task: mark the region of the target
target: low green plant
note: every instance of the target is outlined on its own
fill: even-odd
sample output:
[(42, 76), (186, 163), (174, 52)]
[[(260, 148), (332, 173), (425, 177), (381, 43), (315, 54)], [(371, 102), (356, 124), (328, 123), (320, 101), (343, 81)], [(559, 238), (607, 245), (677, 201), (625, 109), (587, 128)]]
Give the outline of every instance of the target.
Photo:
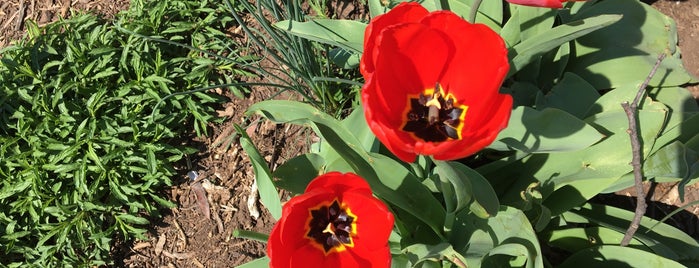
[[(93, 15), (80, 15), (40, 28), (30, 22), (27, 37), (0, 52), (0, 173), (0, 266), (21, 267), (97, 266), (114, 264), (109, 254), (117, 235), (122, 240), (143, 238), (150, 221), (160, 216), (158, 209), (175, 205), (163, 197), (162, 188), (172, 184), (176, 171), (172, 164), (197, 151), (182, 142), (189, 136), (205, 134), (207, 125), (215, 119), (213, 106), (224, 99), (206, 90), (221, 84), (233, 84), (235, 78), (247, 74), (241, 67), (243, 59), (215, 57), (234, 53), (237, 45), (223, 32), (235, 23), (222, 6), (206, 1), (175, 0), (171, 1), (133, 1), (131, 9), (117, 15), (118, 27)], [(156, 36), (170, 42), (156, 42), (142, 36)], [(242, 94), (242, 89), (230, 88)]]
[[(230, 13), (240, 25), (249, 41), (251, 47), (264, 57), (255, 66), (254, 70), (264, 77), (265, 82), (270, 82), (269, 85), (301, 94), (304, 101), (316, 107), (337, 117), (345, 116), (347, 109), (357, 104), (356, 97), (361, 84), (359, 80), (359, 74), (355, 68), (348, 69), (343, 65), (334, 64), (333, 59), (338, 57), (342, 58), (349, 54), (341, 54), (339, 50), (327, 45), (310, 41), (292, 34), (274, 23), (285, 20), (303, 21), (313, 19), (305, 14), (299, 1), (284, 1), (280, 4), (276, 1), (267, 0), (257, 1), (234, 1), (235, 7), (230, 1), (225, 0)], [(246, 23), (245, 16), (252, 18), (252, 23)], [(320, 4), (315, 6), (320, 9)]]

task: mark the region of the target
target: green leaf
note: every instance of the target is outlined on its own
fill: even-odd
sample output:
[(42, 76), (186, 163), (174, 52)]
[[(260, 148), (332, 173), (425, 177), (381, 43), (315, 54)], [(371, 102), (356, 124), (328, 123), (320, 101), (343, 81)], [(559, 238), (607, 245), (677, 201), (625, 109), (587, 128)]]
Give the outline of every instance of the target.
[(616, 22), (621, 19), (621, 15), (598, 15), (600, 16), (591, 17), (557, 26), (547, 31), (527, 39), (509, 49), (509, 58), (511, 59), (510, 70), (508, 76), (515, 74), (525, 66), (543, 54), (570, 41), (594, 31), (603, 28)]
[[(438, 263), (442, 260), (447, 260), (453, 263), (460, 264), (466, 264), (466, 259), (460, 254), (454, 250), (450, 244), (446, 243), (441, 243), (436, 245), (416, 244), (408, 246), (403, 249), (402, 253), (406, 255), (414, 267), (422, 267), (419, 265), (425, 265), (427, 262)], [(442, 267), (440, 264), (438, 267)]]
[(281, 165), (274, 171), (273, 176), (280, 179), (275, 181), (275, 185), (291, 192), (295, 194), (299, 194), (304, 192), (307, 186), (314, 178), (323, 173), (325, 164), (324, 158), (317, 154), (309, 153), (292, 158)]
[(520, 14), (519, 9), (514, 9), (510, 17), (502, 28), (500, 35), (505, 42), (507, 48), (510, 48), (517, 44), (521, 41), (521, 29)]
[(521, 106), (513, 109), (507, 128), (500, 132), (494, 143), (489, 146), (489, 148), (500, 150), (505, 150), (516, 149), (524, 152), (535, 153), (573, 151), (586, 148), (602, 139), (603, 135), (594, 128), (583, 121), (565, 112), (558, 109), (546, 108), (542, 111), (538, 111), (526, 106)]
[(367, 0), (367, 6), (369, 7), (370, 17), (373, 17), (372, 18), (385, 13), (389, 10), (387, 6), (382, 3), (387, 2), (389, 1), (383, 0)]
[(589, 248), (579, 251), (571, 256), (558, 266), (563, 268), (574, 267), (655, 267), (660, 268), (681, 267), (685, 266), (672, 260), (664, 258), (658, 255), (629, 247), (607, 245)]
[[(619, 245), (623, 239), (624, 233), (604, 227), (594, 226), (595, 227), (579, 228), (574, 228), (558, 229), (550, 231), (547, 235), (549, 244), (555, 247), (571, 252), (577, 252), (586, 249), (603, 245)], [(650, 252), (650, 248), (646, 247), (643, 243), (636, 239), (632, 239), (627, 246)]]
[[(469, 14), (471, 10), (471, 0), (436, 0), (432, 1), (423, 1), (419, 3), (429, 11), (436, 11), (444, 9), (447, 9), (457, 14), (464, 18), (468, 18)], [(500, 31), (501, 20), (498, 20), (497, 16), (487, 16), (481, 12), (476, 13), (476, 22), (479, 23), (485, 24), (496, 32)], [(483, 4), (483, 3), (488, 2), (496, 2), (494, 1), (484, 1), (483, 0), (482, 5), (486, 8), (493, 9), (498, 8), (491, 4)], [(499, 11), (502, 12), (502, 9)]]
[(241, 146), (248, 155), (252, 163), (256, 181), (258, 186), (258, 190), (261, 202), (269, 211), (272, 216), (277, 220), (281, 219), (282, 209), (280, 198), (276, 188), (275, 188), (269, 168), (266, 162), (257, 149), (245, 131), (237, 125), (234, 126), (240, 136), (241, 134), (240, 141)]
[(592, 5), (585, 5), (572, 19), (585, 19), (600, 16), (610, 16), (600, 14), (617, 14), (624, 16), (618, 23), (580, 38), (575, 41), (576, 56), (570, 60), (568, 70), (579, 75), (598, 89), (604, 89), (613, 88), (632, 83), (638, 84), (646, 78), (656, 61), (659, 54), (667, 53), (668, 57), (663, 61), (658, 70), (648, 85), (653, 86), (674, 86), (684, 84), (696, 79), (689, 75), (682, 65), (677, 47), (677, 30), (674, 21), (649, 5), (636, 0), (619, 0), (617, 1), (599, 1)]
[(301, 22), (286, 20), (275, 23), (274, 26), (297, 36), (311, 40), (343, 48), (360, 54), (363, 50), (364, 30), (368, 24), (353, 20), (316, 19), (305, 22)]
[(364, 115), (364, 110), (362, 106), (358, 106), (354, 108), (351, 114), (342, 120), (341, 124), (347, 128), (352, 130), (352, 134), (357, 138), (364, 149), (369, 152), (379, 152), (380, 143), (369, 127), (367, 123), (366, 119)]
[[(609, 134), (608, 138), (582, 150), (531, 155), (509, 160), (497, 161), (478, 168), (478, 171), (491, 181), (494, 189), (501, 191), (498, 195), (502, 203), (515, 205), (523, 202), (519, 193), (524, 190), (533, 182), (539, 181), (543, 188), (542, 193), (545, 198), (544, 205), (550, 209), (553, 215), (557, 215), (581, 204), (595, 195), (603, 191), (625, 174), (631, 171), (630, 161), (631, 155), (629, 137), (626, 131), (628, 127), (628, 120), (624, 111), (612, 111), (594, 115), (586, 120)], [(662, 110), (646, 109), (639, 111), (639, 124), (641, 131), (641, 136), (644, 141), (652, 141), (661, 130), (666, 113)], [(644, 146), (644, 155), (648, 154), (651, 149)]]
[(124, 213), (122, 214), (117, 215), (117, 219), (118, 218), (128, 223), (142, 225), (148, 225), (149, 223), (149, 221), (147, 219), (129, 214)]
[(449, 161), (435, 161), (436, 166), (434, 172), (438, 174), (441, 185), (440, 189), (444, 196), (447, 211), (445, 212), (455, 214), (471, 202), (472, 194), (472, 187), (469, 178)]
[(267, 268), (270, 266), (270, 262), (269, 257), (265, 256), (260, 258), (259, 258), (241, 265), (237, 266), (237, 268)]
[(537, 110), (542, 110), (545, 108), (554, 108), (562, 110), (578, 118), (583, 119), (590, 108), (597, 100), (601, 96), (594, 87), (578, 76), (569, 72), (564, 75), (562, 80), (557, 83), (546, 96), (541, 96), (541, 98), (537, 98), (536, 104)]
[[(441, 174), (438, 169), (450, 171), (444, 175), (453, 174), (452, 176), (462, 176), (461, 179), (466, 187), (462, 189), (456, 186), (460, 183), (453, 184), (456, 192), (457, 196), (467, 194), (469, 199), (474, 199), (470, 204), (471, 211), (480, 217), (485, 218), (495, 216), (500, 207), (498, 198), (490, 183), (479, 173), (462, 163), (450, 161), (445, 162), (439, 161), (435, 161), (437, 164), (436, 173)], [(462, 207), (457, 207), (457, 212)], [(462, 196), (462, 200), (467, 198)], [(460, 194), (459, 192), (466, 192)]]
[[(644, 216), (634, 237), (656, 253), (667, 258), (675, 256), (679, 256), (679, 260), (695, 260), (699, 259), (699, 244), (696, 240), (677, 228), (671, 226), (653, 219)], [(633, 212), (609, 206), (593, 204), (586, 204), (578, 209), (565, 213), (568, 214), (575, 214), (584, 217), (590, 221), (598, 224), (601, 226), (624, 233), (628, 227), (633, 216)], [(651, 226), (654, 229), (650, 230)]]
[(330, 59), (337, 65), (345, 69), (354, 69), (359, 65), (361, 54), (344, 49), (337, 47), (339, 48), (334, 48), (330, 50), (328, 55)]
[(509, 5), (510, 9), (514, 9), (519, 15), (521, 38), (524, 41), (537, 36), (550, 30), (554, 24), (557, 11), (554, 9), (550, 9), (520, 5)]
[(692, 166), (699, 161), (699, 154), (695, 151), (687, 147), (679, 141), (677, 141), (662, 148), (646, 159), (643, 166), (644, 174), (646, 177), (665, 178), (671, 178), (679, 180), (686, 180), (693, 179), (692, 175), (696, 176), (697, 174), (692, 170)]
[[(514, 208), (501, 206), (499, 212), (493, 217), (483, 219), (464, 213), (458, 215), (454, 233), (464, 234), (463, 238), (451, 244), (466, 258), (468, 267), (502, 267), (513, 266), (509, 263), (510, 257), (504, 259), (496, 256), (503, 254), (511, 256), (520, 256), (524, 253), (521, 249), (526, 248), (525, 259), (527, 267), (543, 267), (543, 257), (538, 239), (527, 218), (522, 211)], [(499, 247), (506, 244), (516, 244), (522, 246), (511, 246)]]

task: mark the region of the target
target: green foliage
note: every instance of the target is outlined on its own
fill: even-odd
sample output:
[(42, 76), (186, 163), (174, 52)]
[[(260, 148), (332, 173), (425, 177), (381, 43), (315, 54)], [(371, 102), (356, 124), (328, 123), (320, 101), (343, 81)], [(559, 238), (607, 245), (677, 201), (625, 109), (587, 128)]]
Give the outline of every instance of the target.
[(208, 51), (224, 51), (234, 46), (223, 31), (232, 25), (232, 19), (211, 3), (204, 1), (134, 1), (130, 11), (118, 15), (121, 29), (92, 15), (81, 15), (40, 28), (30, 23), (29, 36), (18, 44), (4, 49), (0, 70), (0, 232), (0, 265), (42, 267), (111, 265), (110, 250), (117, 236), (122, 240), (144, 237), (146, 225), (159, 216), (158, 208), (174, 206), (171, 202), (161, 197), (163, 187), (171, 185), (175, 172), (172, 163), (197, 150), (181, 146), (182, 138), (196, 133), (205, 134), (207, 124), (214, 120), (212, 104), (222, 100), (216, 95), (197, 89), (220, 83), (229, 83), (239, 67), (235, 61), (218, 59), (183, 47), (149, 40), (121, 31), (125, 29), (149, 36), (154, 35)]
[[(620, 104), (632, 101), (660, 53), (667, 54), (637, 110), (638, 135), (643, 142), (641, 152), (646, 178), (664, 182), (680, 182), (682, 186), (699, 181), (699, 106), (686, 90), (678, 86), (698, 80), (682, 68), (677, 41), (677, 30), (672, 20), (638, 0), (600, 1), (589, 0), (566, 3), (564, 9), (535, 8), (508, 4), (503, 1), (482, 1), (475, 22), (485, 23), (502, 36), (509, 50), (510, 72), (502, 90), (514, 96), (514, 107), (508, 126), (488, 149), (460, 163), (433, 161), (427, 157), (419, 157), (416, 163), (400, 163), (378, 143), (361, 116), (361, 106), (342, 122), (306, 105), (287, 102), (262, 102), (249, 110), (277, 123), (303, 124), (311, 127), (322, 140), (313, 146), (313, 152), (295, 158), (282, 165), (274, 174), (277, 186), (299, 194), (316, 175), (328, 171), (354, 172), (367, 179), (376, 195), (388, 203), (396, 217), (396, 228), (390, 242), (395, 267), (454, 267), (464, 263), (469, 267), (540, 267), (556, 265), (572, 267), (581, 265), (623, 267), (697, 265), (697, 241), (669, 225), (645, 218), (628, 248), (617, 247), (634, 213), (607, 206), (588, 204), (591, 197), (629, 187), (633, 184), (628, 119)], [(284, 18), (275, 25), (291, 35), (333, 46), (340, 56), (333, 58), (339, 65), (355, 68), (362, 51), (364, 22), (326, 19), (302, 20)], [(420, 1), (429, 10), (448, 9), (466, 18), (474, 1), (462, 0)], [(371, 16), (383, 14), (401, 1), (367, 0)], [(547, 260), (541, 248), (556, 248), (571, 254), (567, 260)]]
[[(255, 1), (254, 5), (246, 1), (234, 1), (238, 6), (232, 6), (231, 1), (225, 0), (230, 13), (241, 26), (250, 42), (252, 47), (263, 55), (264, 59), (251, 67), (270, 82), (265, 85), (278, 87), (284, 90), (290, 90), (299, 94), (303, 97), (304, 101), (338, 118), (345, 115), (345, 110), (352, 107), (360, 87), (358, 70), (341, 69), (350, 66), (344, 63), (350, 55), (344, 50), (336, 49), (298, 37), (282, 28), (289, 26), (273, 22), (288, 20), (301, 22), (310, 18), (304, 14), (299, 1), (277, 1), (267, 0)], [(242, 17), (245, 13), (254, 19), (254, 24), (246, 23)], [(331, 63), (331, 59), (336, 60), (340, 66)]]

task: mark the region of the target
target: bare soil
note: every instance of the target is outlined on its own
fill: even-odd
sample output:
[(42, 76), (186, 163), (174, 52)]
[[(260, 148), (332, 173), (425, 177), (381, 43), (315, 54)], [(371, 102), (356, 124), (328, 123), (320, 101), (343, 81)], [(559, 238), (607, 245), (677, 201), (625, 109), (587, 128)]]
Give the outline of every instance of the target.
[[(119, 267), (232, 267), (265, 255), (265, 244), (233, 237), (233, 230), (240, 229), (268, 233), (275, 222), (259, 203), (251, 190), (254, 178), (250, 163), (234, 135), (233, 123), (243, 124), (243, 113), (250, 104), (269, 98), (277, 90), (266, 88), (254, 88), (249, 96), (243, 99), (237, 98), (228, 92), (219, 92), (230, 99), (218, 114), (229, 119), (222, 124), (211, 126), (210, 136), (192, 139), (191, 144), (201, 147), (201, 154), (192, 157), (192, 170), (199, 172), (199, 183), (191, 183), (186, 175), (189, 170), (183, 169), (176, 185), (168, 189), (168, 198), (179, 205), (165, 213), (166, 217), (152, 225), (147, 241), (122, 241), (116, 245), (114, 252)], [(24, 32), (26, 20), (31, 19), (42, 25), (69, 16), (72, 12), (85, 11), (94, 12), (111, 19), (117, 12), (128, 9), (129, 0), (3, 0), (0, 4), (0, 48), (21, 37)], [(250, 125), (247, 131), (265, 158), (273, 168), (289, 159), (306, 151), (309, 132), (299, 128), (280, 126), (262, 122)], [(678, 23), (679, 39), (685, 65), (690, 72), (699, 76), (699, 4), (697, 0), (670, 1), (666, 0), (646, 0), (652, 5), (673, 18)], [(699, 199), (699, 187), (692, 185), (687, 188), (685, 202), (680, 202), (675, 184), (648, 185), (652, 193), (649, 214), (663, 216), (673, 208)], [(355, 8), (354, 1), (328, 1), (336, 7), (327, 13), (334, 17), (366, 17), (366, 12)], [(699, 207), (689, 207), (688, 212), (673, 218), (681, 228), (691, 235), (698, 237), (697, 218)], [(627, 190), (616, 196), (603, 197), (606, 201), (632, 206), (631, 191)], [(688, 89), (699, 97), (699, 86), (688, 84)]]

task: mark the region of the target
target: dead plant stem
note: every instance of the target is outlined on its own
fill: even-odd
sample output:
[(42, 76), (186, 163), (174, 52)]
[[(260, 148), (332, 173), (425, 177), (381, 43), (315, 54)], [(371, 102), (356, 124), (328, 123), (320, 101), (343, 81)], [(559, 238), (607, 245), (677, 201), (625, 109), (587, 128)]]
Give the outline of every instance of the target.
[(632, 152), (632, 160), (631, 164), (633, 168), (634, 182), (637, 195), (637, 200), (636, 207), (633, 219), (620, 244), (622, 246), (627, 246), (638, 229), (642, 218), (646, 211), (647, 206), (645, 199), (645, 194), (643, 189), (642, 156), (641, 146), (637, 122), (637, 108), (640, 101), (650, 80), (654, 75), (663, 59), (665, 58), (665, 53), (659, 55), (655, 64), (646, 79), (640, 87), (632, 103), (626, 102), (621, 103), (629, 122), (629, 127), (627, 131), (630, 137)]

